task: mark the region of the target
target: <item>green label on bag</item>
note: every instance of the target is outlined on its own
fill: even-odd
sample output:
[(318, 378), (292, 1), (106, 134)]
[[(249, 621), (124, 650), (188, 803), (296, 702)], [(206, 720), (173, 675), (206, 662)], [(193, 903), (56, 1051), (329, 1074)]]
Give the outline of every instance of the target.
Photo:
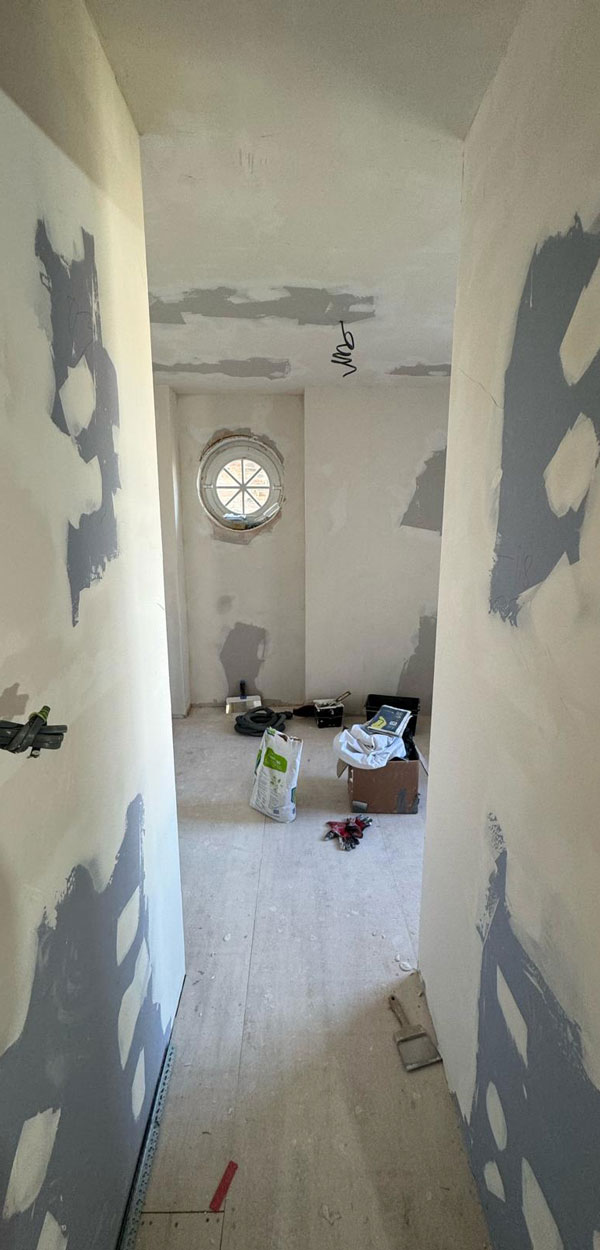
[(285, 773), (287, 770), (287, 760), (282, 756), (274, 752), (271, 747), (267, 747), (264, 758), (264, 765), (272, 769)]

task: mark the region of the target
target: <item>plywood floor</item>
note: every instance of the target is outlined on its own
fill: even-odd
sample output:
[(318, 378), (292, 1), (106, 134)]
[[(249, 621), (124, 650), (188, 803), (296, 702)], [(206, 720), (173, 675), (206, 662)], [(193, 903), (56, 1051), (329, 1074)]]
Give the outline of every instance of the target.
[[(488, 1250), (486, 1231), (463, 1151), (456, 1115), (441, 1065), (408, 1076), (394, 1046), (395, 1020), (386, 1002), (390, 991), (403, 992), (415, 1017), (425, 1011), (411, 967), (416, 965), (424, 812), (412, 817), (376, 817), (358, 849), (347, 855), (322, 838), (325, 820), (348, 814), (345, 781), (336, 779), (331, 733), (304, 721), (294, 723), (304, 742), (296, 823), (283, 827), (261, 817), (247, 806), (257, 741), (238, 737), (222, 712), (195, 710), (187, 720), (175, 723), (175, 735), (188, 972), (174, 1034), (176, 1061), (137, 1250)], [(239, 1166), (221, 1215), (209, 1214), (209, 1202), (230, 1158)]]

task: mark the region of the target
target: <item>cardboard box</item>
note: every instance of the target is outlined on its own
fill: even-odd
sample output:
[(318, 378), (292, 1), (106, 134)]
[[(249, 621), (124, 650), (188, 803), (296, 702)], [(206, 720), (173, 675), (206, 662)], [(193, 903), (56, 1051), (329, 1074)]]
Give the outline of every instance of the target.
[(392, 760), (381, 769), (357, 769), (350, 766), (348, 772), (348, 789), (352, 811), (387, 814), (416, 814), (419, 807), (419, 772), (420, 764), (418, 754), (413, 746), (414, 757), (402, 760)]

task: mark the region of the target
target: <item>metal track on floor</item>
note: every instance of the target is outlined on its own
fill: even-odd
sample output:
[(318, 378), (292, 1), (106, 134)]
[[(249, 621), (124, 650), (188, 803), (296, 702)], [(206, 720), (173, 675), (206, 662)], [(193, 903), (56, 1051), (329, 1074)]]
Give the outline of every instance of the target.
[(163, 1111), (174, 1063), (175, 1053), (173, 1045), (169, 1043), (165, 1056), (150, 1116), (119, 1239), (116, 1250), (135, 1250), (140, 1220), (143, 1214), (152, 1166), (157, 1147)]

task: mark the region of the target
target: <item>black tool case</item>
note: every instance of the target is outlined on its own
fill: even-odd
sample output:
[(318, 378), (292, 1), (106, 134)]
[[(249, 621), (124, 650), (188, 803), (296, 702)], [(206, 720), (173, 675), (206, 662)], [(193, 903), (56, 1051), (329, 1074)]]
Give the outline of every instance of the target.
[(340, 728), (343, 722), (344, 705), (340, 703), (315, 709), (316, 724), (318, 728), (331, 727)]

